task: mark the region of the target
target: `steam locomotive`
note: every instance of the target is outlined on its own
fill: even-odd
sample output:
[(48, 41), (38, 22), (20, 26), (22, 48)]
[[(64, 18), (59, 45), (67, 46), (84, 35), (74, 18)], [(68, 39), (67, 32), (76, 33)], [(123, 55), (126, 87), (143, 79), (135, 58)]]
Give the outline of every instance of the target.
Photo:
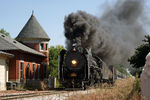
[(92, 54), (91, 49), (84, 48), (80, 46), (76, 45), (73, 45), (71, 49), (67, 51), (68, 50), (62, 50), (59, 55), (59, 61), (58, 59), (59, 65), (59, 73), (58, 78), (60, 83), (66, 88), (80, 88), (84, 89), (88, 86), (92, 86), (97, 84), (99, 83), (106, 82), (113, 83), (115, 79), (115, 71), (113, 67), (112, 66), (108, 67), (99, 57)]

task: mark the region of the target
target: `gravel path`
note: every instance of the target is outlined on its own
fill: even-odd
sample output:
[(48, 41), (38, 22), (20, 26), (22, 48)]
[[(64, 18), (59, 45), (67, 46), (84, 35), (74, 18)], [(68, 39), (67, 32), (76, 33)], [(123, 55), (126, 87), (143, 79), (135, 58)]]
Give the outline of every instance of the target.
[(92, 90), (79, 91), (75, 91), (63, 93), (59, 93), (50, 95), (39, 96), (35, 97), (26, 98), (16, 99), (19, 100), (65, 100), (69, 97), (73, 95), (84, 94), (88, 94), (96, 92), (95, 89), (90, 89)]
[[(7, 91), (1, 91), (0, 93), (0, 97), (4, 97), (2, 96), (8, 97), (10, 96), (11, 98), (11, 95), (18, 95), (18, 97), (16, 97), (16, 100), (64, 100), (71, 96), (75, 95), (84, 94), (89, 94), (95, 92), (95, 89), (89, 89), (91, 90), (80, 91), (82, 90), (78, 91), (17, 91), (13, 90)], [(30, 97), (28, 96), (29, 97), (23, 96), (27, 98), (19, 98), (19, 96), (23, 95), (27, 95), (25, 94), (33, 94), (33, 96), (31, 95)], [(48, 94), (43, 94), (43, 93), (47, 93)], [(7, 98), (3, 99), (3, 100), (7, 100), (5, 99)], [(8, 99), (10, 99), (9, 97)], [(35, 94), (37, 95), (34, 95)]]

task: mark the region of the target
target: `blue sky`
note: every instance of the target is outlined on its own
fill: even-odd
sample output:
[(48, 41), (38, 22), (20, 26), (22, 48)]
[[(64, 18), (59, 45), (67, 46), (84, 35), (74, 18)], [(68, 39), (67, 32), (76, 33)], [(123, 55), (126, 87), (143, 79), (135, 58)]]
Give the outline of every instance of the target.
[(117, 0), (0, 0), (0, 5), (1, 3), (0, 10), (0, 29), (3, 28), (8, 32), (9, 32), (12, 38), (15, 38), (19, 33), (23, 27), (30, 17), (32, 12), (32, 10), (34, 10), (34, 14), (37, 19), (43, 28), (51, 39), (49, 44), (52, 45), (65, 45), (64, 28), (63, 30), (64, 17), (71, 13), (71, 12), (75, 12), (79, 10), (82, 10), (94, 15), (99, 16), (102, 14), (103, 9), (106, 5), (104, 7), (104, 3), (107, 2), (110, 4), (112, 4)]
[(9, 32), (12, 38), (15, 38), (19, 33), (27, 21), (30, 17), (32, 12), (32, 10), (34, 10), (34, 14), (37, 19), (43, 28), (49, 36), (51, 38), (50, 45), (56, 45), (60, 44), (61, 45), (65, 45), (65, 38), (63, 34), (64, 30), (63, 28), (64, 18), (66, 16), (72, 12), (77, 12), (75, 11), (81, 10), (85, 11), (91, 14), (99, 16), (102, 12), (101, 8), (105, 2), (109, 1), (110, 3), (113, 1), (109, 0), (66, 0), (1, 0), (0, 3), (1, 4), (0, 9), (0, 29), (3, 28), (8, 32)]

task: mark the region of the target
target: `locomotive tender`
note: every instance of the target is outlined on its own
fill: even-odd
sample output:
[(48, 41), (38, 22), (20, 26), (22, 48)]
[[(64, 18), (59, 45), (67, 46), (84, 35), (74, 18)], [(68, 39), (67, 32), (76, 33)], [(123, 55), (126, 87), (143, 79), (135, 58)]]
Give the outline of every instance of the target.
[(98, 83), (106, 82), (110, 82), (113, 83), (115, 78), (115, 71), (113, 67), (109, 67), (97, 56), (92, 55), (91, 50), (91, 49), (84, 48), (78, 45), (73, 45), (71, 49), (67, 51), (68, 50), (63, 50), (60, 52), (59, 59), (59, 78), (58, 78), (60, 83), (66, 88), (80, 88), (85, 89), (87, 85), (88, 86), (92, 86)]

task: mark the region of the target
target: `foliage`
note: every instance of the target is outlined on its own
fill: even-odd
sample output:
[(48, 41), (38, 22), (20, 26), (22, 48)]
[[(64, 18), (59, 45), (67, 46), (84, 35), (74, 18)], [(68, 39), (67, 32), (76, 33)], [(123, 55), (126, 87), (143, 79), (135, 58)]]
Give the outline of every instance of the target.
[(136, 76), (135, 81), (133, 85), (133, 89), (139, 93), (141, 92), (141, 91), (140, 78), (137, 77), (139, 77), (137, 73)]
[(48, 88), (48, 81), (46, 80), (40, 82), (41, 85), (40, 89), (43, 90), (47, 90)]
[(55, 46), (57, 47), (51, 46), (49, 49), (49, 69), (50, 75), (57, 78), (58, 76), (58, 56), (61, 50), (65, 48), (64, 47), (60, 45)]
[(123, 74), (128, 75), (130, 74), (127, 72), (126, 66), (125, 68), (123, 65), (117, 65), (115, 66), (114, 66), (117, 70)]
[(1, 33), (7, 36), (10, 36), (10, 34), (4, 30), (4, 29), (3, 27), (0, 31), (0, 33)]
[[(22, 84), (16, 87), (16, 89), (17, 91), (26, 91), (26, 90), (39, 90), (36, 87), (28, 86), (26, 84)], [(40, 87), (41, 88), (41, 87)], [(41, 89), (40, 89), (41, 90)]]
[(128, 97), (126, 100), (129, 100), (134, 97), (135, 98), (137, 98), (134, 100), (143, 100), (143, 98), (141, 94), (141, 90), (140, 79), (138, 75), (139, 74), (134, 75), (136, 76), (135, 79), (134, 83), (133, 84), (133, 88)]
[(63, 85), (59, 83), (58, 79), (56, 79), (56, 88), (62, 88), (63, 86)]
[[(137, 69), (134, 68), (138, 68), (142, 69), (142, 67), (143, 67), (145, 63), (145, 59), (146, 55), (150, 52), (150, 36), (148, 35), (146, 35), (144, 41), (143, 39), (144, 44), (141, 45), (137, 47), (139, 48), (136, 48), (135, 53), (135, 54), (128, 59), (129, 62), (133, 68), (133, 69), (130, 70), (134, 72), (135, 70), (135, 73)], [(137, 72), (139, 71), (136, 72), (140, 75), (141, 71)]]
[(142, 67), (138, 68), (129, 67), (129, 71), (132, 76), (136, 76), (137, 73), (140, 78), (140, 75), (142, 71)]
[(94, 91), (92, 90), (87, 90), (87, 94), (80, 92), (77, 94), (78, 93), (73, 93), (76, 95), (73, 95), (67, 99), (70, 100), (143, 100), (142, 97), (141, 93), (140, 92), (139, 81), (137, 78), (136, 80), (133, 78), (125, 78), (127, 79), (117, 80), (116, 80), (113, 86), (109, 86), (109, 84), (106, 88), (106, 85), (102, 86), (98, 88), (96, 88), (94, 93), (89, 91)]
[(26, 91), (26, 89), (24, 85), (20, 85), (16, 87), (16, 90), (21, 91)]
[(37, 88), (30, 86), (24, 85), (23, 88), (25, 90), (36, 90)]

